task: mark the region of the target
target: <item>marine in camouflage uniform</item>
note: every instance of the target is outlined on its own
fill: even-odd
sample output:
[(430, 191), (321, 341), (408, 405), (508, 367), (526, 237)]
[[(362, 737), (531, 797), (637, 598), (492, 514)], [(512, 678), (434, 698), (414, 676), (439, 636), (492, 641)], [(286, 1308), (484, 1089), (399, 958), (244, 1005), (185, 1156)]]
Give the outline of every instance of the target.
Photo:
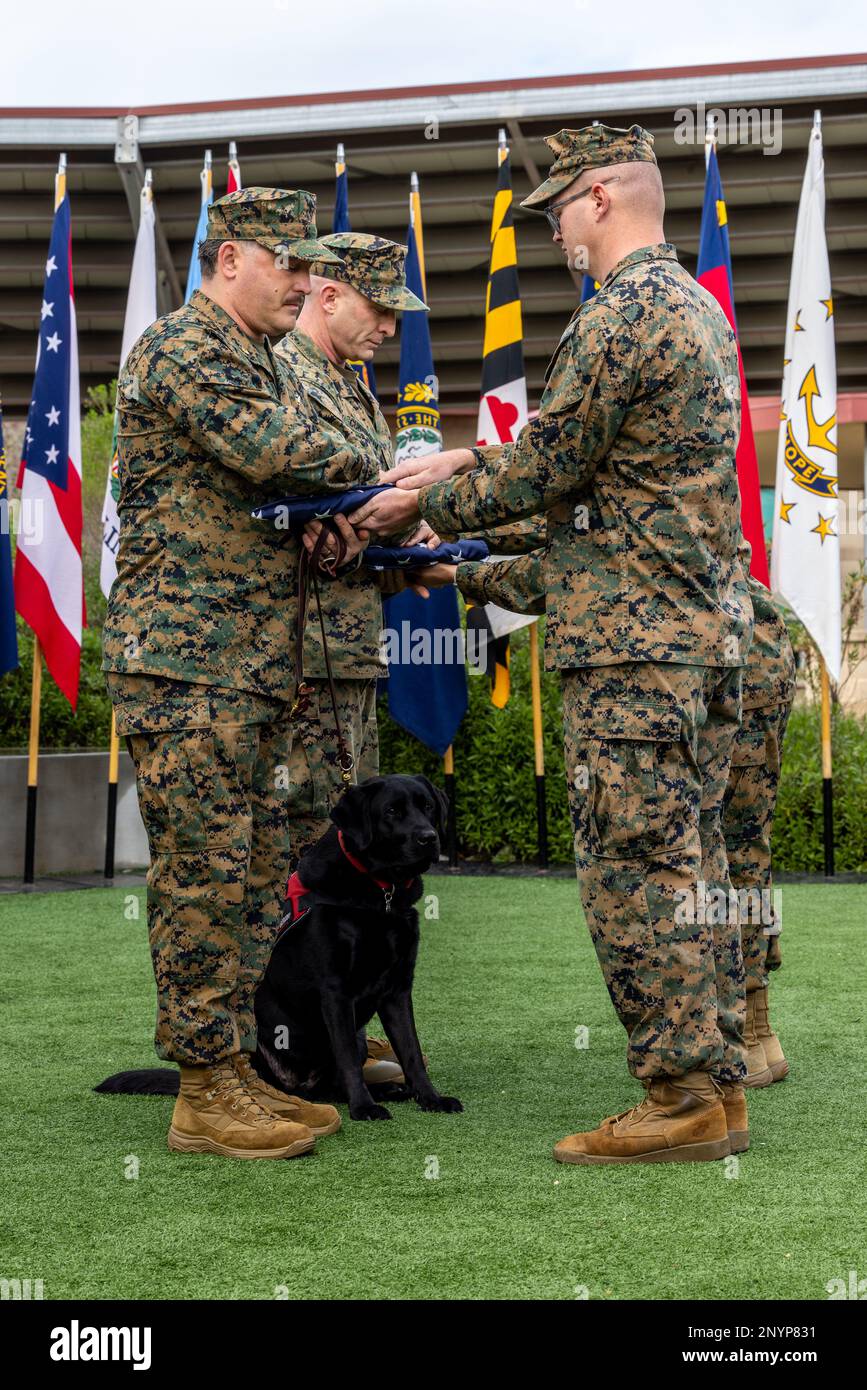
[[(754, 611), (754, 634), (742, 680), (742, 716), (729, 761), (726, 741), (720, 766), (710, 781), (710, 806), (716, 805), (720, 779), (728, 765), (721, 824), (730, 886), (739, 896), (741, 947), (745, 967), (747, 1085), (762, 1086), (784, 1078), (789, 1068), (768, 1018), (768, 972), (780, 967), (779, 924), (773, 906), (771, 867), (771, 837), (781, 766), (783, 740), (795, 693), (795, 659), (783, 617), (765, 586), (749, 576), (747, 581)], [(456, 583), (465, 598), (477, 603), (495, 603), (513, 612), (541, 615), (546, 611), (542, 548), (509, 560), (463, 563), (456, 568)], [(715, 856), (717, 887), (726, 885), (718, 840), (703, 845), (703, 873), (707, 884)], [(544, 526), (534, 536), (531, 530), (510, 537), (514, 551), (534, 541), (544, 547)], [(718, 821), (712, 813), (700, 817), (700, 834), (714, 834)], [(749, 545), (741, 559), (748, 574)]]
[[(376, 717), (376, 681), (389, 673), (381, 652), (382, 610), (381, 593), (395, 592), (399, 576), (368, 571), (362, 565), (322, 589), (322, 609), (341, 727), (354, 761), (353, 782), (378, 774), (378, 737)], [(296, 736), (289, 764), (288, 813), (292, 829), (292, 868), (329, 826), (331, 808), (344, 789), (318, 613), (311, 599), (306, 620), (303, 659), (304, 682), (314, 688), (308, 706), (295, 717)], [(304, 389), (306, 405), (326, 429), (344, 437), (357, 456), (358, 468), (352, 487), (378, 484), (380, 471), (394, 466), (390, 432), (377, 400), (359, 374), (343, 361), (335, 362), (304, 329), (304, 311), (298, 326), (277, 345), (276, 353)], [(391, 311), (425, 311), (426, 307), (405, 285), (406, 247), (375, 235), (348, 232), (322, 237), (322, 242), (335, 256), (334, 263), (316, 268), (323, 278), (349, 285), (371, 303)]]
[[(679, 265), (674, 247), (665, 243), (637, 248), (609, 270), (595, 296), (576, 311), (549, 365), (538, 417), (526, 425), (513, 445), (474, 450), (478, 467), (463, 476), (420, 489), (419, 512), (440, 534), (476, 531), (545, 512), (546, 665), (561, 672), (567, 774), (583, 906), (610, 994), (629, 1035), (628, 1064), (678, 1130), (677, 1109), (691, 1090), (716, 1135), (722, 1108), (707, 1073), (734, 1086), (744, 1078), (744, 977), (737, 922), (711, 922), (697, 912), (701, 881), (723, 876), (719, 827), (727, 768), (740, 720), (741, 675), (752, 634), (751, 605), (737, 557), (740, 529), (735, 453), (739, 429), (738, 367), (735, 339), (716, 301)], [(544, 204), (571, 185), (585, 169), (654, 160), (651, 137), (637, 126), (624, 133), (599, 126), (550, 138), (556, 158), (548, 179), (523, 205)], [(558, 1144), (555, 1156), (570, 1161), (631, 1161), (607, 1156), (608, 1144), (641, 1159), (647, 1140), (631, 1138), (630, 1115)], [(713, 1157), (729, 1151), (723, 1134), (693, 1156)], [(637, 1121), (653, 1130), (654, 1114), (642, 1111)]]
[[(156, 1052), (187, 1067), (204, 1067), (255, 1048), (253, 1000), (280, 916), (280, 891), (287, 878), (290, 844), (286, 766), (293, 740), (290, 712), (295, 695), (294, 628), (297, 601), (298, 543), (252, 518), (250, 509), (281, 492), (344, 491), (368, 457), (366, 447), (307, 406), (301, 383), (277, 361), (268, 341), (251, 338), (208, 294), (198, 290), (186, 305), (147, 328), (128, 356), (119, 382), (118, 431), (121, 530), (117, 578), (111, 590), (103, 636), (104, 668), (118, 726), (135, 764), (140, 805), (149, 840), (148, 924), (157, 991)], [(313, 196), (305, 192), (251, 188), (225, 196), (209, 208), (208, 240), (252, 241), (303, 262), (333, 255), (316, 240)]]
[(755, 617), (753, 642), (743, 680), (742, 721), (735, 744), (723, 805), (722, 824), (732, 888), (739, 894), (747, 1008), (745, 1037), (748, 1053), (747, 1085), (762, 1086), (784, 1078), (789, 1067), (768, 1017), (768, 972), (780, 967), (779, 923), (773, 908), (771, 865), (771, 836), (781, 768), (783, 740), (795, 693), (796, 673), (795, 659), (783, 617), (767, 589), (755, 579), (748, 579)]

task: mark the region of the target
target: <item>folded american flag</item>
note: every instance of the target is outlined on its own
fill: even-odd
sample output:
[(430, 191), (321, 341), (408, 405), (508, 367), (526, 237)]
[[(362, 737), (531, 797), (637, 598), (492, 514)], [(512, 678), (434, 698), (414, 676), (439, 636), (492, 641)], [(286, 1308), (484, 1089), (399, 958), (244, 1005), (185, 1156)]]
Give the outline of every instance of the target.
[[(273, 522), (276, 528), (298, 533), (309, 521), (329, 519), (339, 514), (351, 513), (373, 497), (388, 489), (389, 485), (374, 485), (316, 497), (291, 495), (254, 509), (251, 515), (256, 519)], [(364, 566), (375, 570), (420, 568), (436, 563), (456, 563), (486, 559), (490, 550), (484, 541), (461, 540), (441, 543), (434, 550), (423, 545), (401, 546), (370, 545), (364, 553)]]

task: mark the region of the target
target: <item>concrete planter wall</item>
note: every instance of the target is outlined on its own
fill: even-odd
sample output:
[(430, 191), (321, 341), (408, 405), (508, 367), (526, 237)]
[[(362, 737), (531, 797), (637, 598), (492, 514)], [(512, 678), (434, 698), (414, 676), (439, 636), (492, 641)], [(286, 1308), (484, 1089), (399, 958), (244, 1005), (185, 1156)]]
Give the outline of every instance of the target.
[[(108, 752), (41, 754), (39, 758), (35, 875), (101, 872), (104, 866), (108, 765)], [(0, 877), (23, 876), (24, 863), (27, 784), (27, 756), (0, 756)], [(138, 808), (133, 764), (122, 746), (119, 762), (115, 863), (117, 870), (146, 867), (149, 861), (147, 838)]]

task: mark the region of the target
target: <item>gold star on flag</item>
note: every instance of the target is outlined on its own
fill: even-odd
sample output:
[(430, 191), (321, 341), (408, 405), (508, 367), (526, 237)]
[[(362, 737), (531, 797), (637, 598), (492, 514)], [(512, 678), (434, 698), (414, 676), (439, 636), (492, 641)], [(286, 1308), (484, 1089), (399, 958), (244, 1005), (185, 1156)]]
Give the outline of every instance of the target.
[(796, 319), (794, 327), (794, 331), (806, 331), (803, 327), (800, 322), (800, 318), (801, 310), (797, 310)]
[(812, 528), (811, 533), (818, 533), (823, 544), (826, 537), (830, 537), (835, 538), (836, 536), (832, 528), (834, 518), (826, 519), (819, 514), (818, 527)]
[(820, 301), (826, 308), (826, 322), (833, 315), (833, 297), (829, 295), (828, 299), (821, 299)]
[(780, 516), (781, 520), (791, 525), (789, 513), (797, 504), (793, 502), (787, 503), (781, 500), (780, 509)]

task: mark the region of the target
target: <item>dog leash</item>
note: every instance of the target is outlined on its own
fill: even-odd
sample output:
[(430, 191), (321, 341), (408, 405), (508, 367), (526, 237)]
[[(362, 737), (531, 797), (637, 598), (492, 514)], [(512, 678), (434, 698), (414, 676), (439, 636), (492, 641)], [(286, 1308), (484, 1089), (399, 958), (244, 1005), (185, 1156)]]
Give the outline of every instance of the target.
[(350, 785), (354, 763), (354, 759), (346, 743), (341, 724), (326, 632), (317, 572), (326, 539), (333, 538), (336, 545), (336, 555), (325, 566), (335, 575), (346, 554), (346, 542), (332, 522), (324, 521), (311, 553), (303, 545), (299, 565), (299, 593), (296, 629), (295, 670), (296, 684), (296, 697), (290, 712), (290, 718), (306, 713), (316, 687), (305, 681), (303, 673), (303, 649), (311, 580), (317, 608), (331, 704), (333, 712), (336, 733), (340, 774), (345, 787)]

